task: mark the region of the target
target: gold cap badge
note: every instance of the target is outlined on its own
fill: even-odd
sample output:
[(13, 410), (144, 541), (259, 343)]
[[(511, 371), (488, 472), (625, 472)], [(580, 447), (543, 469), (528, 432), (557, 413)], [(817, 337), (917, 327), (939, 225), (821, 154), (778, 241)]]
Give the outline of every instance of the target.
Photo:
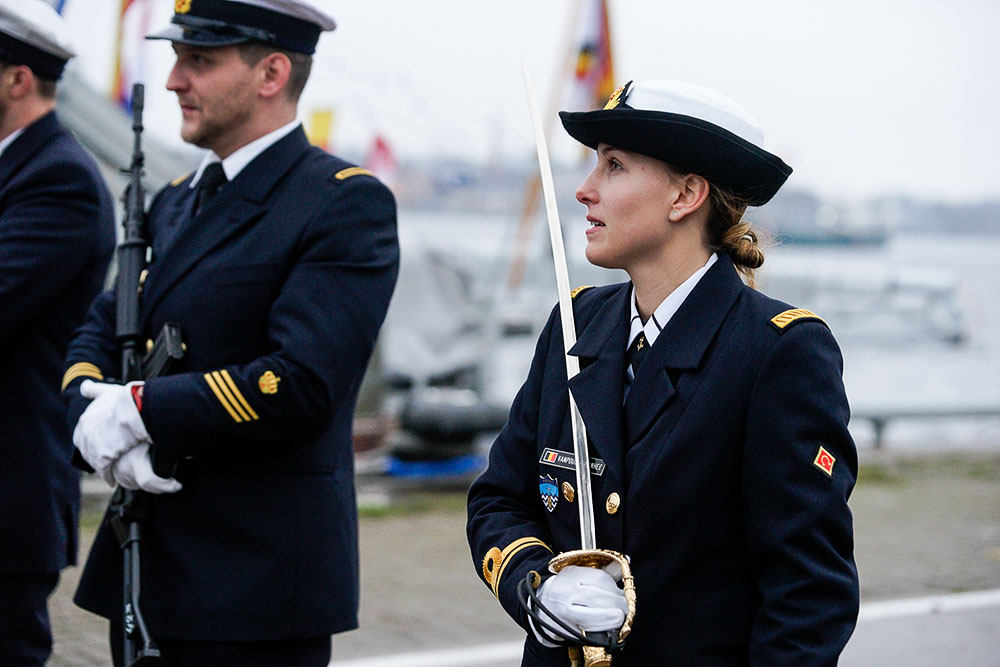
[(278, 384), (281, 378), (275, 375), (272, 371), (268, 370), (258, 379), (258, 385), (261, 392), (269, 395), (278, 393)]
[(604, 107), (604, 110), (608, 110), (616, 108), (620, 102), (620, 96), (624, 89), (624, 86), (621, 86), (614, 91), (610, 97), (608, 101)]
[(820, 446), (813, 462), (814, 465), (828, 475), (832, 477), (832, 471), (836, 460), (835, 457), (822, 446)]
[(180, 14), (185, 14), (189, 12), (191, 8), (192, 0), (175, 0), (175, 13)]
[(609, 110), (618, 107), (621, 103), (621, 98), (624, 91), (628, 88), (632, 81), (630, 81), (624, 85), (617, 88), (611, 95), (603, 110)]

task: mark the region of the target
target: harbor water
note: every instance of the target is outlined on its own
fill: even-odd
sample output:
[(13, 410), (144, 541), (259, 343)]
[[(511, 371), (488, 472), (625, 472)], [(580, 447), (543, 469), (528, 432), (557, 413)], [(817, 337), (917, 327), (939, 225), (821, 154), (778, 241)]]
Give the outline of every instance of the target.
[[(909, 415), (890, 419), (884, 435), (887, 446), (913, 448), (1000, 448), (1000, 314), (995, 295), (1000, 279), (1000, 235), (912, 235), (899, 233), (878, 244), (798, 245), (779, 242), (767, 250), (758, 286), (763, 292), (821, 315), (829, 324), (843, 349), (845, 386), (855, 415), (851, 427), (860, 448), (873, 446), (875, 433), (868, 414)], [(476, 212), (401, 210), (400, 233), (403, 256), (400, 282), (383, 336), (383, 362), (388, 372), (427, 378), (465, 365), (477, 368), (477, 390), (483, 400), (508, 404), (526, 375), (538, 331), (557, 299), (545, 224), (540, 219), (530, 232), (524, 277), (516, 288), (511, 286), (510, 267), (517, 250), (517, 223), (508, 216)], [(625, 279), (624, 273), (591, 267), (584, 259), (586, 223), (578, 210), (562, 216), (572, 285), (612, 283)]]

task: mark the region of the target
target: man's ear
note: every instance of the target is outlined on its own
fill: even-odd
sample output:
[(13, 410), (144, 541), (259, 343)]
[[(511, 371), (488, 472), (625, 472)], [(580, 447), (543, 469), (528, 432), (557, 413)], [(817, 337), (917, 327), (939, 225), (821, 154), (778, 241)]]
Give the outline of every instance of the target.
[(4, 76), (9, 77), (9, 86), (8, 91), (10, 96), (16, 99), (21, 98), (32, 92), (35, 88), (36, 80), (33, 73), (30, 68), (24, 65), (9, 65), (3, 69)]
[(272, 52), (258, 63), (262, 76), (259, 93), (262, 97), (270, 98), (283, 93), (288, 83), (291, 72), (291, 62), (287, 56), (278, 52)]

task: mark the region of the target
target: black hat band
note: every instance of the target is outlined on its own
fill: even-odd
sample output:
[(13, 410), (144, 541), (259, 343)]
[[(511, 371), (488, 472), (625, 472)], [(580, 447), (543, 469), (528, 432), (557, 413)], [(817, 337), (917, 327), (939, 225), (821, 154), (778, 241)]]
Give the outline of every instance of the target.
[[(200, 34), (199, 39), (212, 35), (229, 39), (218, 40), (220, 44), (249, 40), (259, 41), (292, 51), (307, 54), (313, 54), (322, 30), (318, 25), (278, 12), (244, 3), (221, 0), (192, 0), (186, 12), (176, 12), (172, 19), (173, 24)], [(204, 40), (206, 47), (213, 40), (209, 38)]]
[(28, 66), (38, 77), (54, 80), (58, 80), (61, 76), (67, 61), (19, 40), (5, 33), (0, 32), (0, 59), (9, 63)]

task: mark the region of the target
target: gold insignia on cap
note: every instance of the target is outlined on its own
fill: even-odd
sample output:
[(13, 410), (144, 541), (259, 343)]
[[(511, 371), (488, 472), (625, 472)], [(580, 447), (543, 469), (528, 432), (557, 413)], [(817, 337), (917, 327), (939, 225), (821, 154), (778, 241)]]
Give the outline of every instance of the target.
[(564, 481), (561, 486), (562, 493), (567, 502), (573, 502), (575, 497), (575, 491), (571, 483)]
[(608, 110), (616, 108), (621, 102), (621, 96), (627, 84), (617, 88), (612, 94), (603, 109)]
[(822, 446), (819, 446), (817, 454), (813, 462), (813, 464), (829, 476), (832, 476), (832, 471), (836, 461), (835, 457)]
[(335, 178), (339, 180), (344, 180), (351, 177), (361, 175), (375, 175), (369, 170), (362, 167), (349, 167), (340, 171), (335, 174)]
[(189, 12), (192, 4), (192, 0), (175, 0), (175, 13), (180, 14), (185, 14)]
[(612, 492), (608, 497), (606, 503), (606, 510), (609, 515), (612, 515), (616, 513), (620, 507), (621, 501), (620, 495), (616, 492)]
[(272, 371), (268, 370), (259, 378), (258, 383), (261, 393), (270, 395), (278, 392), (278, 384), (281, 378), (275, 375)]

